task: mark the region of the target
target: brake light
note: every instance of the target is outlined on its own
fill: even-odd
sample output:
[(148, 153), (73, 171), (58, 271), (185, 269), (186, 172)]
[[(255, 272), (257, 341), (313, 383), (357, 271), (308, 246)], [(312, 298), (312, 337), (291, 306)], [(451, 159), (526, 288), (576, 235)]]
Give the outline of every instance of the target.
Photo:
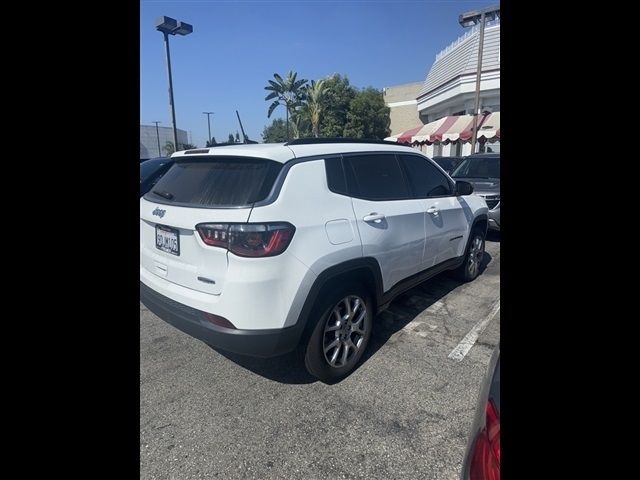
[(485, 426), (479, 433), (476, 439), (472, 456), (470, 471), (470, 480), (500, 480), (500, 422), (499, 415), (492, 401), (487, 401), (486, 412), (486, 422)]
[(295, 226), (285, 222), (256, 224), (201, 224), (196, 227), (204, 243), (211, 246), (226, 248), (231, 252), (241, 257), (266, 257), (278, 255), (286, 250), (295, 232)]
[(208, 224), (196, 226), (204, 243), (211, 246), (217, 246), (226, 248), (228, 244), (228, 224)]

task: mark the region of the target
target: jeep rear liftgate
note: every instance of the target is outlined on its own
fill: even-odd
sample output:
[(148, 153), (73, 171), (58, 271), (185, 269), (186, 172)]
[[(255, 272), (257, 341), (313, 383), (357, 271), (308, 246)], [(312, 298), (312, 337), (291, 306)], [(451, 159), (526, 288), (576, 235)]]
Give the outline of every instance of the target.
[[(178, 159), (175, 164), (144, 198), (141, 204), (140, 238), (141, 242), (141, 264), (146, 270), (168, 281), (194, 290), (215, 295), (221, 295), (228, 265), (228, 225), (247, 223), (253, 203), (265, 197), (282, 165), (268, 160), (238, 157), (201, 157), (197, 159)], [(205, 232), (197, 230), (197, 226), (204, 224), (214, 227)], [(213, 232), (216, 238), (205, 236), (206, 232)], [(227, 227), (216, 229), (216, 225)]]

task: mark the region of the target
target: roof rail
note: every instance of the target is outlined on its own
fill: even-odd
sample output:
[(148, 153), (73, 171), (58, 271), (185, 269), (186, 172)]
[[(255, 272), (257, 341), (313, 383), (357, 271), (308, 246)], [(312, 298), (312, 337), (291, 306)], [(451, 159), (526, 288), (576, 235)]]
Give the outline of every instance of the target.
[(235, 142), (229, 142), (217, 143), (211, 146), (212, 147), (207, 147), (202, 149), (190, 150), (185, 151), (185, 155), (205, 153), (209, 153), (209, 148), (213, 148), (227, 146), (232, 146), (230, 145), (236, 146), (248, 144), (258, 144), (259, 142), (248, 140), (247, 142), (243, 142), (239, 143)]
[(398, 143), (384, 140), (373, 139), (351, 138), (338, 137), (328, 138), (319, 138), (311, 137), (309, 138), (303, 138), (291, 140), (283, 145), (289, 146), (294, 145), (321, 144), (336, 143), (354, 143), (377, 144), (385, 144), (398, 146)]

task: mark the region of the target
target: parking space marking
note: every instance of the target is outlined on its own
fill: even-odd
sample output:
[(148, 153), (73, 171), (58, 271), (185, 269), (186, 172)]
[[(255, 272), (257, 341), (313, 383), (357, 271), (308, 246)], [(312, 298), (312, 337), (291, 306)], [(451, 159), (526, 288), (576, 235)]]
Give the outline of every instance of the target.
[(425, 310), (430, 313), (434, 313), (434, 314), (438, 312), (445, 306), (443, 302), (441, 301), (436, 301), (430, 306)]
[(455, 348), (449, 353), (448, 358), (458, 361), (462, 361), (463, 359), (475, 343), (482, 332), (500, 309), (500, 299), (498, 299), (487, 316), (476, 324)]
[(404, 326), (402, 330), (407, 331), (413, 331), (425, 322), (413, 320)]

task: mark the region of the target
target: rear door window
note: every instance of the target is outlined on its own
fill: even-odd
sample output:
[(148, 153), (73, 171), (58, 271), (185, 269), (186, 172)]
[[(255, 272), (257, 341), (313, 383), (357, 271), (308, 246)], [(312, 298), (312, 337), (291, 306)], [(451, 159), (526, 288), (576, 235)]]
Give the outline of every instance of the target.
[(201, 157), (197, 159), (179, 159), (144, 198), (160, 203), (214, 208), (219, 207), (233, 207), (248, 206), (267, 197), (282, 167), (281, 163), (265, 159), (230, 157)]
[(410, 198), (410, 193), (397, 159), (394, 154), (360, 154), (344, 156), (346, 174), (351, 194), (355, 197), (371, 200), (397, 200)]

